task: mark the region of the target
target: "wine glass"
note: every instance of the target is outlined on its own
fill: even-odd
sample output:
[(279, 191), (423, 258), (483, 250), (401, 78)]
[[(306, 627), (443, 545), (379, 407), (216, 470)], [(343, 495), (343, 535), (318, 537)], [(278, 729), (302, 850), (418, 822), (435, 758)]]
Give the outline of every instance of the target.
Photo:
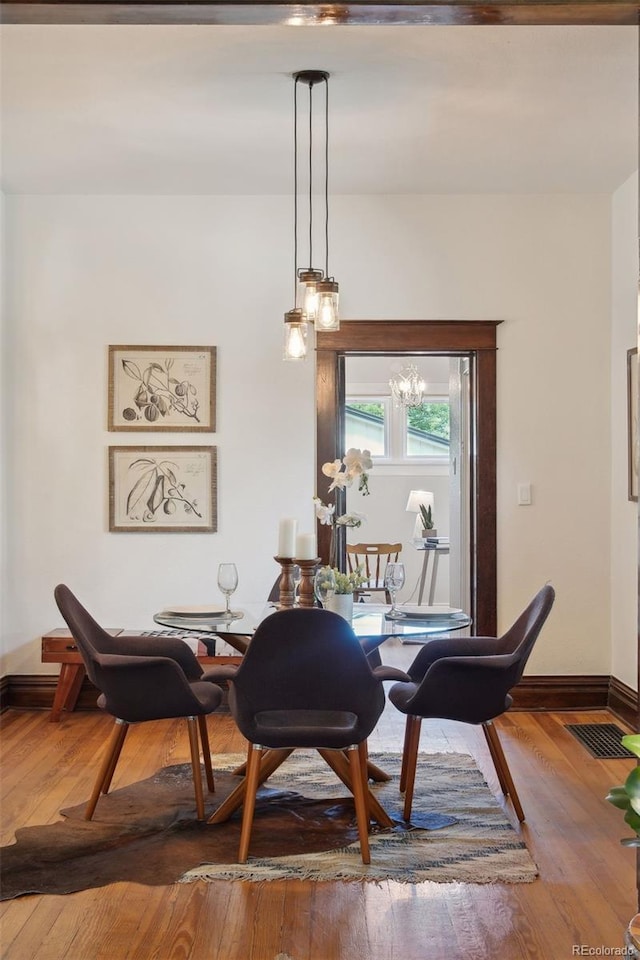
[(332, 567), (322, 567), (316, 574), (314, 580), (314, 592), (317, 600), (324, 608), (326, 605), (326, 601), (334, 595), (336, 588), (336, 582), (334, 573)]
[(388, 616), (399, 616), (396, 607), (396, 597), (397, 591), (403, 587), (405, 582), (405, 569), (403, 563), (396, 562), (392, 563), (388, 563), (385, 572), (384, 583), (385, 589), (389, 591), (392, 599), (392, 604)]
[(238, 586), (238, 575), (235, 563), (220, 563), (218, 569), (218, 575), (217, 579), (218, 587), (225, 596), (225, 616), (230, 618), (232, 614), (229, 604), (229, 599)]

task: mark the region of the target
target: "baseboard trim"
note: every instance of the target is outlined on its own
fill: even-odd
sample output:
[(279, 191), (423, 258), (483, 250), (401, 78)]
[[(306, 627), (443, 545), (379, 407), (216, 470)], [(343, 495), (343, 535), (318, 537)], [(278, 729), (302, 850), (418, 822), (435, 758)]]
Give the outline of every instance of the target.
[[(617, 678), (604, 675), (586, 676), (550, 676), (528, 676), (523, 678), (512, 693), (513, 703), (512, 709), (526, 711), (541, 711), (610, 709), (633, 728), (637, 728), (638, 706), (638, 694)], [(10, 675), (0, 679), (0, 709), (5, 710), (9, 708), (51, 710), (57, 681), (57, 675)], [(85, 679), (78, 700), (77, 709), (84, 710), (96, 709), (97, 691), (89, 681)]]
[(525, 676), (512, 692), (513, 702), (512, 709), (531, 711), (579, 710), (584, 709), (604, 709), (608, 707), (609, 675), (555, 675), (553, 676)]
[(608, 703), (609, 709), (618, 716), (634, 730), (638, 730), (638, 693), (618, 679), (612, 676), (610, 679)]

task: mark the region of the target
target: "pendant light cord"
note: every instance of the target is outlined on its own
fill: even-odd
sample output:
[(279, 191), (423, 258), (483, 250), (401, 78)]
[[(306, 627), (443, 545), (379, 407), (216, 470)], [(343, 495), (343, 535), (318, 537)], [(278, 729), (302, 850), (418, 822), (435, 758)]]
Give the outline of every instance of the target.
[(297, 144), (297, 96), (298, 78), (296, 78), (294, 85), (294, 298), (293, 302), (295, 307), (297, 288), (297, 261), (298, 239), (298, 187), (297, 164), (298, 153)]
[(312, 252), (313, 236), (312, 226), (313, 220), (313, 205), (312, 198), (313, 176), (313, 164), (312, 160), (313, 148), (313, 125), (312, 121), (313, 117), (312, 94), (313, 86), (311, 82), (309, 85), (309, 270), (313, 269), (313, 256)]
[(328, 102), (328, 79), (325, 79), (325, 90), (326, 94), (325, 99), (325, 278), (329, 279), (328, 257), (329, 239), (329, 200), (328, 202), (329, 188), (328, 184), (329, 176), (329, 149), (328, 142), (329, 132), (328, 113), (329, 109)]

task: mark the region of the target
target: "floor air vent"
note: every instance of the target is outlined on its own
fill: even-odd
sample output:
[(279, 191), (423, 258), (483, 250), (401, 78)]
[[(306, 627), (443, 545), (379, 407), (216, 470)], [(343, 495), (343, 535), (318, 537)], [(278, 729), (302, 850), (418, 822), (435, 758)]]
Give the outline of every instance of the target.
[(615, 724), (606, 723), (602, 724), (566, 724), (565, 728), (588, 750), (593, 757), (601, 759), (635, 757), (632, 753), (622, 746), (620, 742), (625, 732)]

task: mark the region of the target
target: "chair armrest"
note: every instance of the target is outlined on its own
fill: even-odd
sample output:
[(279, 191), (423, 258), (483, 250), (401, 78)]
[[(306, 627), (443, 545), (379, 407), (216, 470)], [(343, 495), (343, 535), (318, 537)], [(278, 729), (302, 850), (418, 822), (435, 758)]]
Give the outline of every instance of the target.
[(383, 664), (376, 667), (371, 671), (377, 679), (382, 680), (411, 681), (409, 676), (404, 670)]
[(130, 722), (199, 714), (203, 712), (202, 703), (178, 663), (170, 658), (161, 657), (109, 654), (99, 654), (96, 658), (96, 682), (106, 701), (107, 711)]
[(472, 656), (473, 657), (485, 657), (499, 654), (502, 642), (500, 638), (486, 637), (454, 637), (450, 638), (439, 638), (431, 640), (422, 647), (407, 671), (412, 680), (419, 682), (435, 662), (444, 658)]
[(223, 683), (234, 678), (239, 668), (239, 664), (222, 664), (211, 668), (205, 671), (200, 679), (204, 681), (216, 683)]
[(517, 677), (517, 663), (512, 655), (506, 655), (441, 658), (431, 666), (418, 688), (413, 699), (413, 704), (416, 708), (416, 715), (453, 719), (474, 723), (483, 723), (503, 713), (509, 707), (508, 694)]
[(167, 637), (147, 637), (120, 635), (112, 639), (111, 652), (114, 655), (148, 657), (161, 657), (173, 660), (180, 666), (187, 680), (197, 680), (201, 678), (203, 672), (202, 667), (190, 647), (181, 638)]

